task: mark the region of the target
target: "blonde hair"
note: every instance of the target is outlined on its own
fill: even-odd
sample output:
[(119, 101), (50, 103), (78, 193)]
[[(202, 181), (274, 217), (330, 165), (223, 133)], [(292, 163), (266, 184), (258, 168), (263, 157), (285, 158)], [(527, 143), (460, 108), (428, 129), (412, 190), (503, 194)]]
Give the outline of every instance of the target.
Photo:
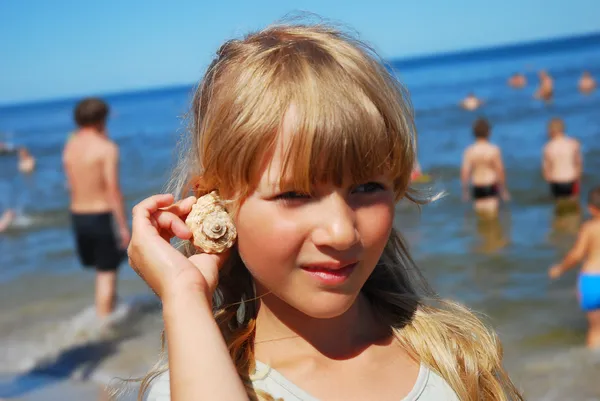
[[(181, 144), (185, 151), (174, 177), (173, 188), (182, 197), (193, 191), (197, 195), (216, 189), (236, 206), (253, 190), (261, 167), (271, 155), (286, 112), (292, 103), (296, 108), (295, 134), (285, 154), (284, 175), (290, 174), (296, 189), (311, 190), (314, 183), (324, 180), (336, 183), (349, 174), (355, 182), (361, 182), (383, 171), (393, 177), (396, 200), (406, 198), (417, 203), (423, 203), (408, 186), (415, 159), (415, 132), (411, 105), (406, 92), (370, 47), (342, 31), (323, 24), (308, 25), (290, 24), (272, 26), (239, 40), (227, 41), (219, 50), (196, 91), (190, 116), (189, 138)], [(394, 230), (374, 271), (362, 289), (380, 318), (393, 329), (398, 340), (412, 356), (441, 375), (454, 390), (461, 400), (522, 400), (501, 366), (502, 351), (495, 333), (487, 328), (466, 308), (437, 298), (427, 285), (415, 265), (401, 236)], [(214, 299), (214, 314), (250, 400), (272, 400), (271, 395), (253, 391), (251, 377), (254, 367), (254, 341), (256, 305), (252, 278), (234, 247), (226, 266), (222, 269)], [(166, 366), (152, 372), (141, 382), (140, 399), (153, 379), (166, 370)], [(185, 252), (194, 252), (188, 245)]]

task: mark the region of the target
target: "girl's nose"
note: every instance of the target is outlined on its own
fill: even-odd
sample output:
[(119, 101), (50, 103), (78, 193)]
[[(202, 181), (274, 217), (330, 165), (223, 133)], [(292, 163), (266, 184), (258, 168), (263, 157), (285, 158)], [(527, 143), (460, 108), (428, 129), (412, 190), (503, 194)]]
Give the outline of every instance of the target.
[(337, 250), (345, 250), (350, 248), (360, 241), (360, 237), (356, 225), (356, 219), (355, 212), (352, 207), (348, 204), (344, 197), (337, 193), (333, 193), (322, 201), (321, 208), (319, 212), (319, 216), (315, 216), (318, 220), (317, 225), (312, 235), (312, 240), (315, 245), (320, 246), (328, 246)]

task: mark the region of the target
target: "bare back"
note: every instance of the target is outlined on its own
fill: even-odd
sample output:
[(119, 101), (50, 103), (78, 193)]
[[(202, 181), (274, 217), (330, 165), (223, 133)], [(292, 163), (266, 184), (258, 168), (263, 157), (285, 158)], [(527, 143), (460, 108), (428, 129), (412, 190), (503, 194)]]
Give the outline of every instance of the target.
[(466, 149), (464, 157), (464, 163), (468, 166), (471, 173), (471, 183), (476, 186), (484, 186), (497, 184), (498, 178), (498, 167), (501, 162), (500, 159), (500, 151), (498, 147), (488, 142), (477, 142)]
[(600, 219), (596, 218), (586, 223), (582, 229), (583, 240), (585, 244), (585, 261), (583, 265), (582, 271), (588, 273), (600, 273)]
[(73, 135), (65, 147), (63, 154), (63, 162), (71, 193), (71, 211), (77, 213), (97, 213), (108, 212), (112, 210), (109, 196), (107, 178), (107, 164), (112, 163), (117, 151), (116, 145), (103, 135), (97, 134), (80, 132)]
[(581, 173), (581, 158), (579, 142), (572, 138), (566, 136), (562, 136), (550, 140), (544, 148), (544, 175), (547, 181), (557, 183), (569, 183), (579, 180)]

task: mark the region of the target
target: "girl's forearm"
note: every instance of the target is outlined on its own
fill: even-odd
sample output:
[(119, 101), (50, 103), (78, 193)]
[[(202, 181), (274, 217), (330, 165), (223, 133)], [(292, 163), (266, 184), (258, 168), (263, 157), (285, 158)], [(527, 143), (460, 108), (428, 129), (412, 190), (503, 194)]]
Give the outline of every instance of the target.
[(169, 358), (171, 401), (210, 401), (214, 400), (247, 401), (248, 399), (244, 386), (238, 375), (227, 348), (226, 344), (212, 314), (211, 307), (205, 296), (196, 292), (186, 291), (178, 294), (170, 299), (163, 302), (163, 311)]

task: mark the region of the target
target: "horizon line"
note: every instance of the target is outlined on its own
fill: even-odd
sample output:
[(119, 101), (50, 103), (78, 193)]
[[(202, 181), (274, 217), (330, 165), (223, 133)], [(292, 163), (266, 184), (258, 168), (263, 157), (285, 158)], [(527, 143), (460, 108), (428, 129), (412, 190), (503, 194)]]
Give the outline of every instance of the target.
[[(479, 56), (482, 56), (504, 50), (513, 50), (558, 42), (558, 44), (565, 44), (579, 40), (600, 38), (600, 31), (592, 31), (590, 32), (581, 33), (517, 42), (509, 42), (482, 47), (465, 48), (449, 51), (444, 51), (429, 53), (416, 54), (405, 57), (391, 57), (385, 60), (387, 63), (399, 66), (406, 67), (421, 65), (436, 61), (447, 59), (457, 59), (461, 57), (466, 61), (471, 61)], [(125, 88), (121, 90), (112, 91), (101, 93), (75, 94), (46, 98), (42, 98), (13, 102), (0, 102), (0, 109), (7, 109), (49, 103), (54, 103), (74, 101), (85, 97), (92, 96), (107, 98), (147, 92), (159, 92), (168, 90), (181, 89), (195, 86), (196, 82), (188, 83), (175, 83), (152, 86)]]

